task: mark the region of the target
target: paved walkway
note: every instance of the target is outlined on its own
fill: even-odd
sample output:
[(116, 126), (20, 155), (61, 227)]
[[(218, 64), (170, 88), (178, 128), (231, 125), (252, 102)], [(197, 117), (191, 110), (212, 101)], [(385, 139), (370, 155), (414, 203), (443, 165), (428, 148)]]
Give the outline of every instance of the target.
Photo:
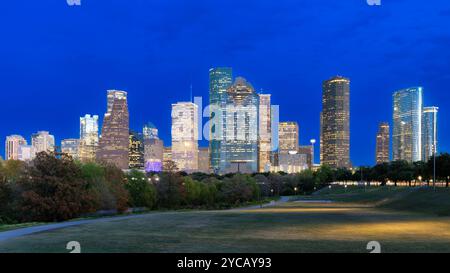
[(31, 227), (12, 230), (10, 231), (0, 232), (0, 242), (10, 239), (41, 232), (49, 231), (63, 228), (75, 226), (92, 223), (107, 222), (116, 221), (143, 217), (146, 215), (142, 214), (140, 215), (120, 216), (114, 217), (96, 218), (98, 219), (82, 220), (74, 221), (59, 223), (51, 224), (47, 224), (36, 226)]
[(282, 196), (278, 201), (272, 201), (272, 202), (260, 205), (252, 205), (254, 206), (240, 208), (232, 209), (230, 210), (236, 211), (243, 210), (247, 210), (258, 209), (263, 208), (276, 206), (287, 202), (290, 200), (290, 197), (286, 196)]
[[(149, 214), (141, 214), (137, 215), (122, 216), (99, 218), (95, 219), (83, 220), (64, 222), (63, 223), (47, 224), (25, 228), (17, 229), (9, 231), (0, 232), (0, 242), (19, 237), (36, 233), (54, 230), (75, 226), (93, 223), (106, 222), (125, 220), (129, 219), (146, 217)], [(268, 204), (263, 204), (263, 207), (268, 207), (278, 205), (289, 201), (289, 197), (281, 197), (279, 201), (274, 201)], [(248, 207), (244, 208), (234, 209), (232, 210), (240, 210), (257, 209), (262, 208), (258, 205), (256, 206)]]

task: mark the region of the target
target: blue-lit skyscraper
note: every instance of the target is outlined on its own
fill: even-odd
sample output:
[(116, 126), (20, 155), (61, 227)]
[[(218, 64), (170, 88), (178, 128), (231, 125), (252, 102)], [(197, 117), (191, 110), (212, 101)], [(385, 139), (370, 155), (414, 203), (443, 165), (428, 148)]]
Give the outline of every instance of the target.
[(437, 151), (437, 118), (439, 107), (424, 107), (422, 117), (422, 160), (425, 162), (429, 160)]
[(210, 106), (211, 115), (210, 128), (210, 163), (211, 167), (214, 172), (219, 172), (219, 163), (221, 160), (221, 154), (223, 154), (221, 147), (221, 145), (224, 140), (224, 136), (225, 130), (224, 130), (226, 114), (227, 94), (227, 90), (232, 84), (232, 68), (224, 67), (217, 68), (211, 68), (209, 72)]
[(405, 160), (409, 162), (414, 162), (422, 160), (422, 122), (423, 92), (422, 87), (413, 87), (397, 91), (393, 95), (393, 160)]
[(233, 173), (237, 172), (248, 173), (258, 172), (258, 143), (259, 97), (250, 83), (243, 78), (238, 77), (235, 81), (233, 85), (228, 88), (227, 93), (227, 101), (224, 118), (223, 134), (224, 138), (221, 144), (219, 168), (219, 173)]

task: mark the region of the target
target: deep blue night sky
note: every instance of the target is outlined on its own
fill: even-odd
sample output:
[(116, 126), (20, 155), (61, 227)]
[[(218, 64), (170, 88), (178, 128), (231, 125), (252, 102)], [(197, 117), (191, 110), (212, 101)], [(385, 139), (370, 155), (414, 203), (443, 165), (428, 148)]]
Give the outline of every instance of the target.
[[(160, 129), (160, 133), (166, 144), (170, 144), (170, 103), (189, 100), (191, 83), (195, 94), (208, 100), (208, 68), (216, 66), (232, 66), (235, 76), (244, 76), (259, 90), (272, 94), (273, 103), (280, 105), (280, 119), (299, 121), (301, 144), (307, 144), (310, 138), (319, 138), (319, 115), (321, 108), (321, 82), (337, 74), (351, 78), (351, 154), (354, 165), (374, 164), (375, 138), (378, 122), (392, 120), (391, 94), (394, 90), (417, 85), (423, 86), (425, 104), (439, 106), (439, 150), (450, 151), (450, 127), (448, 122), (450, 103), (450, 0), (435, 0), (431, 3), (421, 0), (382, 0), (382, 7), (368, 6), (365, 0), (270, 0), (82, 0), (81, 7), (69, 7), (64, 0), (15, 0), (2, 2), (0, 10), (0, 62), (1, 116), (0, 137), (3, 141), (8, 134), (21, 134), (29, 140), (32, 133), (39, 130), (48, 130), (56, 136), (58, 142), (63, 138), (79, 137), (79, 117), (87, 113), (103, 116), (106, 106), (106, 89), (122, 89), (129, 92), (131, 127), (137, 130), (147, 121), (151, 121)], [(0, 151), (4, 155), (4, 146)]]

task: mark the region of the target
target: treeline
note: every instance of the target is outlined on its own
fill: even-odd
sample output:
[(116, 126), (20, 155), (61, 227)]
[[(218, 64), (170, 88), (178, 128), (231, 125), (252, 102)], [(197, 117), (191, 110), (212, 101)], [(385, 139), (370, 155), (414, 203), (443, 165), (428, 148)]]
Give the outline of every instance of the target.
[[(379, 182), (384, 185), (389, 181), (395, 184), (399, 182), (406, 182), (411, 186), (413, 182), (426, 182), (429, 186), (432, 182), (434, 171), (434, 160), (432, 158), (427, 162), (420, 162), (410, 163), (406, 161), (394, 161), (377, 165), (373, 167), (361, 167), (353, 171), (346, 169), (329, 170), (329, 175), (331, 175), (333, 181), (356, 181)], [(441, 182), (445, 182), (447, 188), (449, 187), (450, 175), (450, 154), (444, 153), (436, 157), (436, 181)]]

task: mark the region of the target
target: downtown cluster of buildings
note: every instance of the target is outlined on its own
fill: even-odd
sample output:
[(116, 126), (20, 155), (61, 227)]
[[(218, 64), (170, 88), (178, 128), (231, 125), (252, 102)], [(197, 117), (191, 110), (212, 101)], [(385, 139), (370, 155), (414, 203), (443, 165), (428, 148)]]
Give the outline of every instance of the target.
[[(6, 140), (6, 159), (29, 161), (33, 159), (37, 153), (44, 151), (65, 154), (83, 162), (95, 161), (111, 163), (122, 169), (138, 169), (150, 172), (160, 172), (169, 161), (174, 162), (179, 171), (225, 174), (239, 172), (247, 173), (264, 172), (278, 172), (295, 173), (314, 167), (314, 148), (315, 140), (311, 140), (309, 145), (299, 146), (299, 124), (294, 121), (279, 122), (278, 107), (271, 104), (271, 94), (258, 94), (250, 83), (242, 77), (233, 78), (232, 68), (221, 67), (209, 69), (210, 82), (208, 115), (209, 121), (205, 126), (206, 130), (201, 128), (202, 112), (198, 104), (191, 102), (180, 102), (172, 104), (171, 145), (166, 147), (158, 135), (158, 129), (151, 123), (146, 124), (139, 132), (130, 130), (127, 92), (119, 90), (108, 90), (107, 95), (107, 110), (104, 116), (100, 135), (99, 128), (99, 117), (95, 115), (87, 115), (80, 118), (80, 138), (62, 140), (60, 148), (55, 145), (55, 138), (48, 131), (41, 131), (32, 135), (30, 146), (24, 137), (17, 135), (8, 136)], [(428, 159), (437, 149), (436, 133), (437, 129), (437, 107), (422, 107), (422, 88), (410, 88), (394, 93), (393, 142), (393, 159), (413, 162)], [(320, 162), (334, 168), (351, 168), (350, 151), (350, 80), (339, 76), (323, 82), (320, 148)], [(376, 162), (380, 163), (390, 161), (390, 127), (388, 123), (381, 123), (377, 137)], [(203, 133), (209, 142), (209, 147), (200, 147), (199, 143)]]
[[(427, 161), (438, 152), (437, 129), (437, 117), (439, 108), (434, 106), (423, 107), (423, 87), (413, 87), (397, 91), (393, 95), (393, 121), (392, 144), (392, 157), (394, 161), (403, 160), (410, 162)], [(379, 125), (376, 146), (376, 160), (377, 164), (388, 162), (390, 158), (390, 128), (389, 123), (384, 122)]]

